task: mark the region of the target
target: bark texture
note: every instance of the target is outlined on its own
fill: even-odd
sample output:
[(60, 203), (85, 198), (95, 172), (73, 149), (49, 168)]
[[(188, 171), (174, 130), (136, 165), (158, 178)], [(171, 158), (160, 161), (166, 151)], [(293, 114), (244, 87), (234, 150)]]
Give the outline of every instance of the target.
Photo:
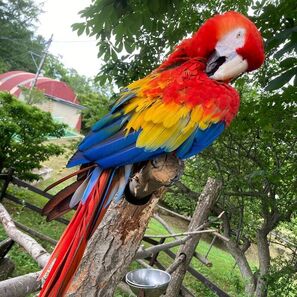
[(38, 264), (41, 268), (44, 267), (49, 259), (50, 255), (40, 244), (31, 237), (17, 229), (12, 219), (9, 214), (6, 210), (4, 206), (0, 203), (0, 220), (2, 223), (5, 230), (5, 231), (9, 237), (20, 245), (30, 254), (33, 259), (35, 259)]
[(36, 272), (34, 273), (26, 274), (26, 275), (13, 278), (2, 281), (0, 287), (0, 296), (7, 297), (21, 297), (28, 296), (29, 293), (35, 292), (39, 290), (41, 286), (41, 282), (38, 279), (40, 272)]
[(257, 243), (259, 262), (259, 274), (257, 278), (256, 288), (255, 293), (255, 297), (266, 297), (267, 295), (267, 282), (266, 277), (269, 272), (270, 264), (270, 257), (269, 244), (267, 236), (270, 230), (268, 230), (264, 228), (261, 229), (257, 231)]
[[(191, 239), (190, 239), (182, 246), (177, 254), (176, 261), (181, 261), (180, 256), (185, 254), (185, 260), (180, 263), (180, 264), (172, 274), (172, 279), (170, 283), (166, 292), (166, 297), (175, 297), (179, 296), (180, 291), (182, 283), (188, 267), (195, 252), (196, 247), (201, 237), (201, 233), (196, 235), (193, 235)], [(211, 178), (209, 178), (198, 200), (196, 208), (189, 226), (189, 231), (194, 231), (201, 225), (205, 222), (214, 203), (221, 188), (221, 183)]]
[[(79, 269), (74, 278), (66, 296), (76, 297), (80, 296), (97, 297), (112, 297), (116, 287), (124, 276), (139, 247), (150, 217), (153, 215), (154, 209), (164, 190), (160, 189), (152, 195), (152, 199), (146, 205), (138, 206), (130, 204), (123, 199), (118, 205), (112, 204), (100, 225), (91, 239)], [(141, 172), (137, 173), (137, 177), (131, 180), (130, 189), (132, 193), (139, 197), (149, 196), (150, 192), (163, 185), (168, 185), (181, 173), (183, 166), (181, 162), (172, 155), (160, 157), (153, 162), (149, 162)]]
[(245, 255), (245, 251), (242, 249), (240, 247), (232, 238), (231, 240), (231, 228), (229, 218), (227, 213), (224, 213), (222, 217), (224, 230), (224, 235), (229, 238), (229, 241), (225, 241), (224, 243), (229, 253), (232, 255), (236, 262), (243, 278), (244, 278), (245, 282), (245, 292), (247, 296), (251, 296), (254, 294), (255, 290), (255, 278), (251, 268)]

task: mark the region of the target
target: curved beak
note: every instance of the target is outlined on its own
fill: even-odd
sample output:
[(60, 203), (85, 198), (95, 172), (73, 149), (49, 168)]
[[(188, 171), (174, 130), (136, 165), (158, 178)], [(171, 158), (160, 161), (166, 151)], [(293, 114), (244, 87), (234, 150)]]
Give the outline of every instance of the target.
[(235, 52), (233, 52), (229, 55), (227, 57), (219, 55), (218, 51), (215, 50), (213, 54), (209, 58), (207, 62), (206, 68), (206, 72), (210, 78), (220, 81), (227, 81), (233, 79), (237, 77), (244, 72), (246, 72), (248, 68), (248, 64), (246, 60), (241, 57), (240, 55)]

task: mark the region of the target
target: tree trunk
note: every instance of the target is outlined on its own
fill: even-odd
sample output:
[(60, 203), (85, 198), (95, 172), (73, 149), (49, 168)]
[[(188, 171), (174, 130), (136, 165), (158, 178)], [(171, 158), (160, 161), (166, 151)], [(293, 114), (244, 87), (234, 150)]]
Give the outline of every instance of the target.
[[(198, 200), (196, 209), (191, 220), (188, 231), (196, 231), (197, 227), (201, 225), (205, 222), (214, 203), (221, 187), (221, 183), (211, 178), (209, 178)], [(189, 240), (182, 246), (177, 254), (176, 261), (179, 261), (179, 256), (185, 255), (185, 259), (177, 268), (172, 274), (172, 279), (170, 283), (166, 292), (166, 297), (178, 297), (182, 284), (185, 275), (188, 267), (191, 261), (197, 245), (201, 237), (201, 234), (197, 234)]]
[(14, 297), (27, 296), (31, 293), (40, 290), (41, 284), (42, 283), (38, 280), (40, 273), (41, 272), (36, 272), (32, 273), (5, 280), (1, 282), (0, 291), (0, 296), (7, 297)]
[(244, 253), (236, 243), (233, 239), (230, 238), (231, 229), (229, 219), (227, 213), (224, 213), (223, 218), (224, 236), (229, 237), (229, 241), (224, 241), (224, 243), (229, 253), (232, 255), (236, 262), (238, 266), (242, 276), (245, 282), (245, 292), (247, 296), (253, 296), (255, 292), (255, 278), (252, 271), (250, 266)]
[[(68, 291), (67, 296), (70, 297), (86, 296), (91, 297), (112, 297), (116, 287), (126, 273), (138, 249), (150, 218), (153, 215), (154, 209), (160, 198), (165, 190), (160, 189), (153, 195), (151, 201), (145, 205), (140, 206), (132, 205), (123, 199), (118, 205), (112, 204), (100, 225), (91, 239), (84, 257)], [(161, 185), (167, 185), (177, 176), (179, 176), (183, 167), (180, 161), (171, 154), (149, 163), (130, 183), (130, 189), (132, 193), (141, 193), (141, 195), (148, 195), (147, 191), (142, 189), (152, 189)]]
[(227, 242), (223, 242), (227, 248), (228, 252), (232, 255), (235, 260), (237, 265), (238, 265), (239, 269), (244, 280), (245, 286), (245, 292), (247, 296), (254, 296), (255, 290), (255, 280), (254, 276), (247, 259), (244, 253), (236, 243), (231, 239)]
[(257, 278), (257, 282), (256, 286), (255, 297), (266, 297), (267, 295), (267, 280), (264, 279), (267, 275), (269, 271), (270, 263), (270, 256), (269, 245), (267, 237), (268, 232), (267, 231), (267, 230), (260, 229), (257, 233), (257, 245), (258, 249), (259, 265), (259, 274)]

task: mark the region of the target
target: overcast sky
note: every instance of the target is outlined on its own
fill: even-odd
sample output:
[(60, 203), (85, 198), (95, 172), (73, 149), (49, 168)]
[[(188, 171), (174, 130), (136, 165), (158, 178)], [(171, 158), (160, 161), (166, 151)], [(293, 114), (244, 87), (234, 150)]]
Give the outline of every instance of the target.
[(95, 39), (82, 35), (79, 38), (76, 33), (72, 31), (71, 26), (74, 22), (79, 22), (80, 18), (78, 12), (87, 6), (92, 0), (34, 0), (38, 3), (44, 3), (43, 6), (44, 13), (40, 15), (37, 33), (43, 36), (44, 38), (49, 39), (50, 35), (53, 34), (53, 41), (49, 50), (52, 54), (61, 56), (61, 60), (65, 65), (67, 67), (76, 69), (81, 75), (85, 75), (89, 77), (95, 76), (98, 72), (100, 66), (100, 62), (97, 58), (97, 48)]

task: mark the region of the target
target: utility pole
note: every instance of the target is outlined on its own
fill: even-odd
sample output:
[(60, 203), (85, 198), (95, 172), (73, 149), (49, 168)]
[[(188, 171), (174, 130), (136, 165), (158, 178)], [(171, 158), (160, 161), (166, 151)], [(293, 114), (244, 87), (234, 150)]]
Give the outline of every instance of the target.
[(36, 72), (35, 77), (31, 84), (30, 89), (30, 94), (31, 92), (35, 86), (41, 71), (46, 58), (48, 53), (49, 48), (52, 42), (53, 37), (53, 33), (50, 38), (46, 43), (46, 47), (41, 58), (39, 65)]

